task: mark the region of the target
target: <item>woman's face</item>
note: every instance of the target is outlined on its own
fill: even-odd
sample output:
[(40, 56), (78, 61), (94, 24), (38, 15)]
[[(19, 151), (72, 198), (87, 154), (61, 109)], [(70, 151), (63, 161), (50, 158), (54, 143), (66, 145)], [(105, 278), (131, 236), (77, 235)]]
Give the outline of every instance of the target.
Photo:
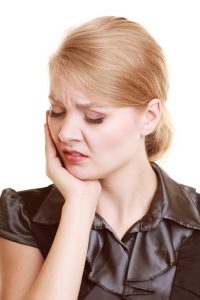
[[(65, 78), (61, 76), (52, 78), (51, 79), (49, 100), (51, 104), (48, 122), (52, 138), (55, 144), (64, 166), (72, 175), (82, 180), (100, 179), (105, 178), (131, 162), (140, 159), (142, 153), (144, 153), (144, 137), (141, 133), (143, 121), (143, 117), (142, 113), (139, 109), (132, 107), (115, 108), (108, 105), (100, 106), (90, 99), (85, 96), (81, 91), (69, 84)], [(72, 159), (67, 155), (67, 151), (76, 151), (88, 156), (84, 159), (80, 160), (80, 156)]]

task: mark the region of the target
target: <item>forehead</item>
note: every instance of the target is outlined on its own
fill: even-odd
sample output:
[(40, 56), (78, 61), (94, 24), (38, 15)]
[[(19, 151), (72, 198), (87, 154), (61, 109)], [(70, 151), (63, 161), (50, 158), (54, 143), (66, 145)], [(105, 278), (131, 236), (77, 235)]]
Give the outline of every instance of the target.
[(106, 107), (110, 106), (109, 101), (101, 100), (101, 97), (95, 97), (96, 99), (92, 98), (92, 97), (87, 95), (78, 87), (69, 80), (64, 77), (65, 76), (59, 75), (61, 76), (54, 76), (50, 78), (50, 84), (49, 99), (52, 104), (62, 104), (60, 103), (66, 104), (70, 101), (73, 105), (76, 105), (80, 107)]
[[(74, 97), (70, 97), (70, 102), (72, 102), (72, 104), (80, 108), (92, 108), (97, 107), (102, 108), (106, 106), (101, 104), (100, 104), (94, 101), (89, 101), (87, 100), (83, 101), (83, 99), (78, 97), (72, 98)], [(49, 94), (48, 98), (52, 104), (58, 105), (62, 103), (59, 99), (58, 100), (54, 94)], [(64, 103), (67, 104), (68, 101), (65, 99)]]

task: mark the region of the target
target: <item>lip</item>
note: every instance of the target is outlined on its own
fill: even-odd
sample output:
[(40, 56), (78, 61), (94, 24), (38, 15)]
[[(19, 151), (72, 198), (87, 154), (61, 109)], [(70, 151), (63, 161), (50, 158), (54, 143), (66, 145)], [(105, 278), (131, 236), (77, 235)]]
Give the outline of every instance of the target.
[(72, 155), (75, 154), (79, 154), (83, 156), (87, 156), (86, 155), (78, 151), (74, 150), (69, 150), (65, 149), (62, 151), (66, 154)]
[[(87, 156), (86, 156), (83, 154), (77, 151), (70, 151), (64, 150), (66, 151), (63, 151), (64, 158), (69, 162), (75, 163), (84, 161), (85, 160), (89, 157)], [(81, 156), (76, 156), (72, 154), (78, 154)]]

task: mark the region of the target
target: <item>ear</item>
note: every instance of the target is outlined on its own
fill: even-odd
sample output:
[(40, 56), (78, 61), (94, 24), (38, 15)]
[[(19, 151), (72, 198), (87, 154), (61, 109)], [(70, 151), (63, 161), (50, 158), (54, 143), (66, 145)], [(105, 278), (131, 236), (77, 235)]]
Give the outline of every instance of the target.
[(152, 133), (158, 124), (162, 113), (161, 101), (159, 99), (155, 98), (150, 101), (146, 107), (144, 113), (144, 117), (142, 127), (142, 132), (141, 132), (143, 136), (150, 135), (148, 134)]

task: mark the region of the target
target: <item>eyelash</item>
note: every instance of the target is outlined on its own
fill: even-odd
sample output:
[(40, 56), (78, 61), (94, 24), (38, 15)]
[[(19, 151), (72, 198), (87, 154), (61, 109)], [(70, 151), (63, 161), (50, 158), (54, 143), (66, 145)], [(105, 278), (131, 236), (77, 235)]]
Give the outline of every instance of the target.
[(85, 117), (84, 119), (89, 123), (95, 124), (99, 124), (103, 123), (103, 118), (94, 119), (90, 119)]
[[(84, 120), (85, 120), (89, 123), (95, 124), (99, 124), (103, 122), (103, 118), (93, 119), (92, 119), (85, 117)], [(64, 113), (63, 112), (59, 113), (53, 112), (55, 111), (50, 111), (49, 117), (50, 116), (52, 118), (56, 118), (62, 116)]]

